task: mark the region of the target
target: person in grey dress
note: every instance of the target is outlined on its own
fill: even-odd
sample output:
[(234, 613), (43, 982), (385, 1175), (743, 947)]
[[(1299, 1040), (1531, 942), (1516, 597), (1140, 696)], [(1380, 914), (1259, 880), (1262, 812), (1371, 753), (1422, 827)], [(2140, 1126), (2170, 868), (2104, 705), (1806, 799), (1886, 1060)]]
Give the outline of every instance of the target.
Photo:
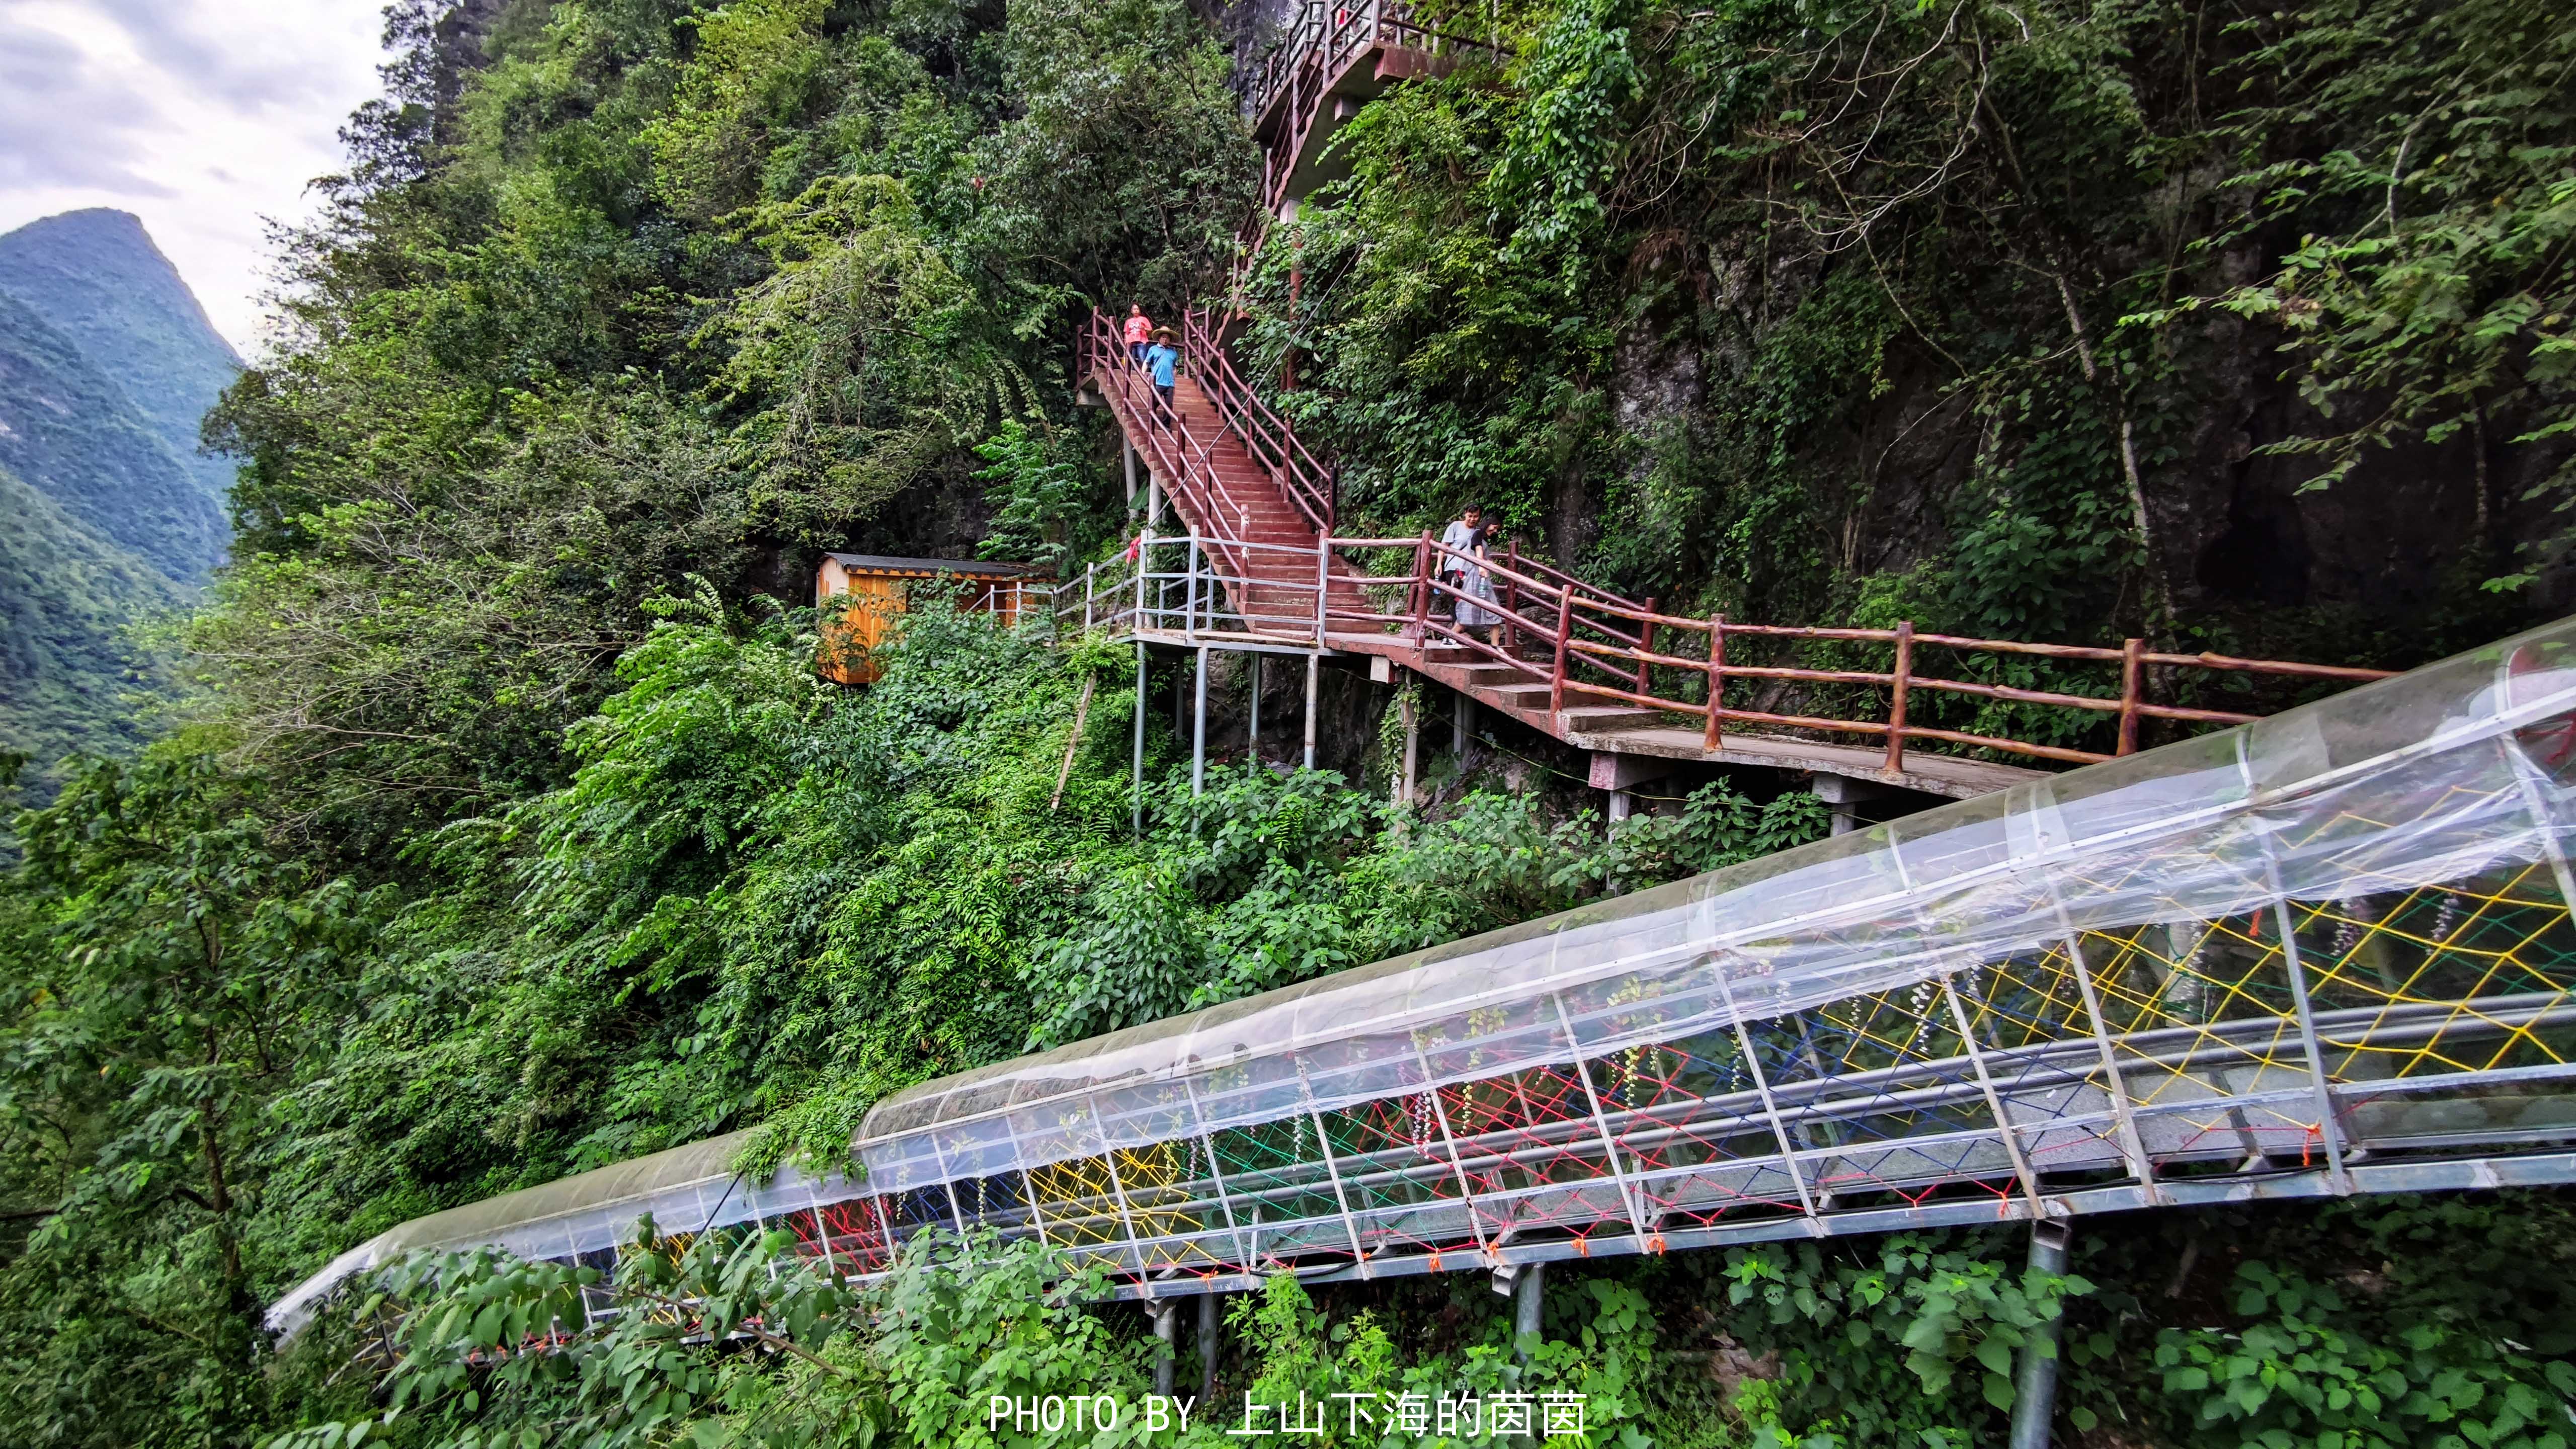
[(1461, 632), (1473, 635), (1500, 622), (1499, 616), (1489, 607), (1495, 597), (1492, 583), (1485, 566), (1488, 535), (1481, 508), (1472, 504), (1445, 528), (1441, 542), (1445, 550), (1438, 563), (1446, 582), (1460, 593), (1455, 599), (1455, 625)]

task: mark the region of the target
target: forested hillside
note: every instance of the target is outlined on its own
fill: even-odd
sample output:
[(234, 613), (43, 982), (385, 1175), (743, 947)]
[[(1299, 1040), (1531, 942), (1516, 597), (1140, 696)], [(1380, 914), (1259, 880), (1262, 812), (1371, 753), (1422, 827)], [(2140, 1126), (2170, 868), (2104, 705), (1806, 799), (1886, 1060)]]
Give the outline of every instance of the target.
[(61, 334), (124, 392), (126, 398), (208, 497), (220, 501), (231, 481), (232, 464), (198, 447), (203, 417), (240, 370), (239, 359), (209, 323), (198, 300), (131, 213), (91, 208), (47, 217), (0, 236), (0, 289)]
[[(400, 0), (386, 95), (350, 122), (351, 167), (281, 258), (293, 287), (282, 343), (227, 390), (207, 429), (236, 465), (228, 566), (186, 627), (182, 718), (141, 758), (91, 767), (13, 825), (0, 934), (0, 1416), (49, 1445), (347, 1444), (352, 1421), (397, 1445), (977, 1443), (985, 1393), (1135, 1392), (1146, 1362), (1140, 1318), (1046, 1297), (1039, 1264), (913, 1265), (854, 1312), (826, 1284), (777, 1310), (809, 1357), (633, 1339), (613, 1355), (462, 1357), (434, 1333), (382, 1396), (346, 1304), (282, 1355), (260, 1339), (259, 1306), (348, 1246), (409, 1217), (734, 1128), (764, 1127), (752, 1158), (839, 1152), (866, 1106), (903, 1085), (1785, 847), (1825, 829), (1815, 797), (1708, 790), (1610, 829), (1572, 791), (1510, 790), (1476, 757), (1422, 815), (1386, 802), (1380, 752), (1350, 777), (1226, 767), (1192, 808), (1185, 752), (1151, 723), (1148, 829), (1130, 838), (1124, 728), (1071, 737), (1076, 698), (1133, 684), (1124, 650), (1046, 650), (925, 602), (862, 693), (817, 682), (808, 589), (819, 549), (1090, 560), (1119, 546), (1113, 441), (1069, 391), (1069, 328), (1093, 304), (1175, 309), (1226, 286), (1260, 171), (1229, 77), (1264, 44), (1265, 19), (1160, 1)], [(1251, 269), (1246, 358), (1342, 463), (1353, 518), (1409, 531), (1481, 497), (1542, 553), (1671, 602), (1775, 621), (1916, 620), (1994, 634), (2228, 645), (2400, 666), (2563, 606), (2576, 21), (2494, 1), (2266, 9), (1516, 2), (1437, 15), (1502, 54), (1395, 90), (1353, 123), (1349, 188), (1270, 231)], [(2067, 1422), (2097, 1445), (2567, 1445), (2576, 1239), (2555, 1196), (2139, 1215), (2086, 1236), (2075, 1281), (2024, 1280), (2001, 1231), (1701, 1254), (1570, 1274), (1554, 1295), (1544, 1381), (1596, 1394), (1600, 1445), (1998, 1443), (2000, 1361), (2041, 1304), (2073, 1304)], [(1289, 1283), (1244, 1306), (1232, 1392), (1492, 1386), (1510, 1357), (1502, 1301), (1466, 1276), (1313, 1301)], [(441, 1326), (515, 1345), (507, 1281), (464, 1276)], [(700, 1253), (668, 1288), (763, 1292)]]
[(232, 464), (199, 448), (199, 425), (239, 367), (178, 275), (128, 213), (85, 210), (44, 219), (0, 236), (0, 483), (13, 501), (0, 516), (0, 614), (9, 631), (0, 653), (0, 749), (27, 752), (47, 774), (68, 751), (120, 752), (143, 737), (132, 695), (152, 693), (128, 626), (165, 613), (207, 580), (228, 546), (224, 499)]

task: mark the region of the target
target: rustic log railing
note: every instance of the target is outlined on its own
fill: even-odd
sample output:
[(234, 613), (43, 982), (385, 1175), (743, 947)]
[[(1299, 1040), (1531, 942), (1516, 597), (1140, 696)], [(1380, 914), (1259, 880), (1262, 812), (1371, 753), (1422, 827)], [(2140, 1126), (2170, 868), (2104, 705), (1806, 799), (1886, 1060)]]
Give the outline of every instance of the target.
[[(1992, 639), (1917, 631), (1909, 621), (1890, 628), (1841, 628), (1731, 623), (1721, 614), (1702, 619), (1657, 612), (1650, 601), (1635, 604), (1518, 555), (1472, 558), (1424, 534), (1420, 539), (1333, 538), (1330, 546), (1344, 553), (1407, 548), (1415, 556), (1404, 577), (1412, 605), (1401, 615), (1334, 612), (1336, 623), (1405, 630), (1413, 639), (1456, 645), (1551, 686), (1551, 711), (1562, 711), (1567, 689), (1704, 720), (1707, 749), (1718, 750), (1728, 723), (1880, 737), (1886, 742), (1886, 769), (1901, 770), (1907, 741), (1931, 741), (2078, 764), (2112, 758), (2100, 752), (1911, 723), (1905, 715), (1912, 694), (1928, 691), (2116, 716), (2118, 755), (2134, 752), (2144, 719), (2213, 725), (2249, 724), (2258, 715), (2150, 701), (2144, 694), (2147, 668), (2359, 683), (2387, 677), (2388, 671), (2228, 656), (2149, 651), (2135, 638), (2116, 648)], [(2100, 697), (1922, 673), (1914, 655), (1928, 646), (1970, 656), (2040, 658), (2119, 666), (2119, 694)], [(1724, 692), (1730, 679), (1884, 688), (1888, 711), (1876, 719), (1842, 719), (1729, 706)], [(1728, 637), (1891, 646), (1895, 657), (1885, 671), (1729, 663)], [(1467, 635), (1425, 607), (1434, 595), (1469, 605), (1496, 616), (1502, 646)], [(1494, 598), (1473, 596), (1443, 579), (1444, 566), (1483, 571), (1494, 586)], [(1696, 656), (1655, 647), (1657, 635), (1705, 638)], [(1515, 648), (1515, 638), (1545, 640), (1547, 657), (1534, 661)], [(1653, 674), (1658, 668), (1677, 676), (1668, 684)], [(1385, 574), (1367, 574), (1365, 583), (1388, 582)]]

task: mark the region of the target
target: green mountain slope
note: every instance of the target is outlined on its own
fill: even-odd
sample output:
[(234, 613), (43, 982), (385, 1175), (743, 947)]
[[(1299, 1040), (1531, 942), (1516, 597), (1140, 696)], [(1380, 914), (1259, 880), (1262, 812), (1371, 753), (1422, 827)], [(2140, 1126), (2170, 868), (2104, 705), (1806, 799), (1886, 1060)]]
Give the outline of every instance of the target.
[(95, 754), (121, 751), (139, 738), (133, 710), (121, 698), (134, 684), (122, 628), (140, 616), (178, 604), (184, 592), (139, 558), (110, 544), (52, 500), (4, 469), (0, 471), (0, 618), (0, 746), (27, 751), (43, 764), (75, 749)]
[(202, 490), (219, 501), (231, 481), (231, 462), (198, 452), (198, 424), (241, 367), (238, 357), (211, 325), (192, 292), (134, 215), (113, 209), (85, 209), (41, 219), (0, 236), (0, 292), (13, 298), (74, 344), (91, 365), (122, 388), (132, 405)]
[(221, 503), (197, 479), (116, 381), (89, 360), (74, 342), (12, 297), (0, 295), (0, 465), (117, 547), (130, 551), (183, 584), (202, 582), (222, 557), (229, 531)]

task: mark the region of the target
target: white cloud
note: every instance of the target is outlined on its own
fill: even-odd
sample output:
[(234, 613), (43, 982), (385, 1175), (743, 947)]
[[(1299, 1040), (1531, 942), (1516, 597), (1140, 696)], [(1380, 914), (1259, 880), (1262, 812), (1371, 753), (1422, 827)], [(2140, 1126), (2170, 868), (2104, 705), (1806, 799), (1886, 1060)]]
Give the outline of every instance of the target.
[(57, 212), (102, 205), (134, 212), (199, 296), (215, 326), (246, 354), (255, 350), (263, 327), (257, 295), (268, 287), (269, 259), (264, 219), (297, 222), (316, 206), (305, 183), (345, 164), (336, 133), (354, 107), (379, 92), (381, 0), (0, 0), (0, 232)]

